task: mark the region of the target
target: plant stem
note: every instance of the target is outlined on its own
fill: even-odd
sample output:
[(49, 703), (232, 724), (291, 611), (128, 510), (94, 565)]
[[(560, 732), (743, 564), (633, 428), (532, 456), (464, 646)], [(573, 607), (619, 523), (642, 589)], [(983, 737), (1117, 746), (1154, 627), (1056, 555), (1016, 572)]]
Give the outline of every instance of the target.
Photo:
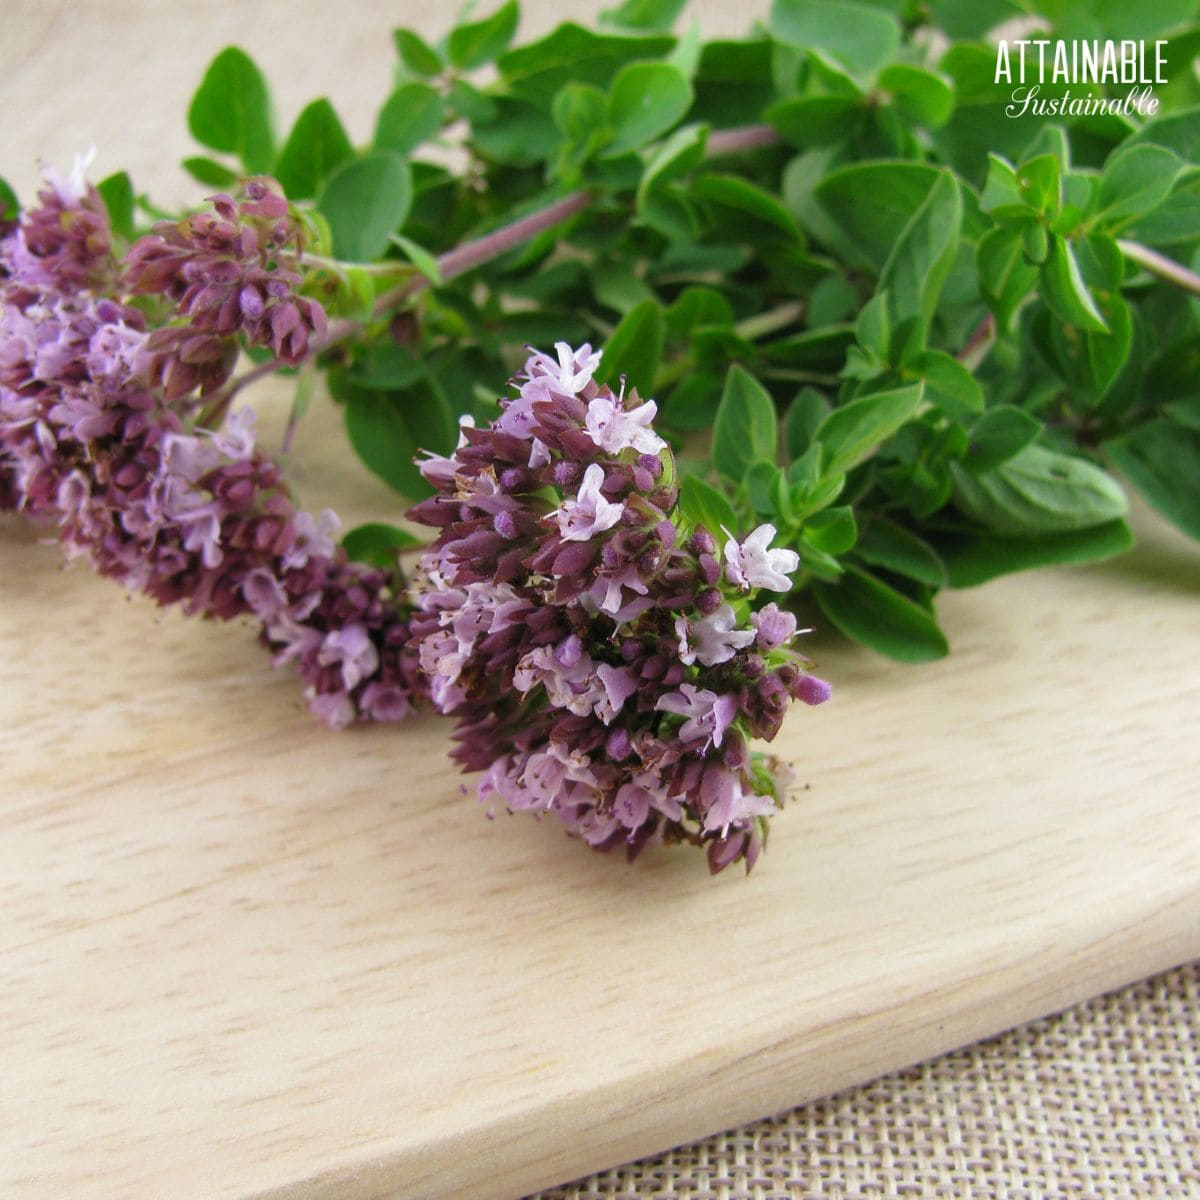
[(959, 362), (972, 372), (977, 368), (990, 349), (996, 338), (996, 327), (994, 317), (989, 312), (976, 327), (956, 357)]
[(777, 144), (781, 139), (774, 127), (767, 125), (751, 125), (711, 132), (706, 143), (706, 156), (714, 156), (738, 152), (763, 146)]
[(776, 307), (745, 319), (734, 326), (733, 331), (741, 337), (751, 341), (778, 331), (797, 321), (804, 311), (804, 305), (802, 301), (798, 300), (784, 303)]
[(547, 229), (581, 212), (591, 204), (595, 194), (585, 189), (581, 189), (535, 212), (491, 233), (455, 248), (438, 257), (437, 263), (442, 279), (450, 279), (462, 274), (505, 253)]
[(1169, 258), (1139, 243), (1126, 240), (1118, 239), (1116, 244), (1125, 257), (1141, 266), (1152, 274), (1160, 278), (1196, 295), (1200, 295), (1200, 275)]
[(411, 269), (410, 264), (399, 259), (376, 263), (355, 263), (305, 251), (304, 255), (305, 263), (339, 272), (352, 268), (373, 275), (385, 275)]
[[(587, 189), (579, 189), (530, 214), (441, 254), (436, 261), (442, 280), (454, 278), (498, 257), (542, 232), (585, 210), (595, 199), (595, 193)], [(777, 143), (780, 137), (770, 125), (749, 125), (711, 133), (707, 143), (707, 156), (730, 154)], [(210, 426), (222, 420), (234, 397), (247, 386), (272, 373), (279, 366), (273, 360), (258, 364), (213, 394), (201, 415)], [(431, 285), (423, 276), (416, 276), (381, 294), (373, 303), (370, 321), (379, 319), (402, 306)], [(343, 319), (329, 323), (325, 337), (310, 344), (309, 356), (319, 353), (361, 331), (369, 321)], [(320, 265), (327, 265), (334, 260), (320, 259)]]

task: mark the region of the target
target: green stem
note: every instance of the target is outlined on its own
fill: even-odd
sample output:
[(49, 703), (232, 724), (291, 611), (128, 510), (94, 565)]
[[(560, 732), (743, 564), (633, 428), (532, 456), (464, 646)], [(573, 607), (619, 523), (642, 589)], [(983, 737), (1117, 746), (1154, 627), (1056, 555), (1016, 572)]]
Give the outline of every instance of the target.
[(342, 275), (352, 269), (372, 275), (383, 275), (413, 271), (411, 263), (394, 260), (376, 263), (354, 263), (306, 251), (303, 256), (305, 264), (320, 267), (334, 271)]
[(792, 324), (799, 320), (805, 308), (802, 301), (797, 300), (784, 303), (774, 308), (745, 319), (733, 327), (734, 333), (743, 338), (752, 341), (775, 332)]
[(1126, 258), (1158, 277), (1200, 297), (1200, 275), (1169, 258), (1139, 243), (1118, 238), (1116, 244)]

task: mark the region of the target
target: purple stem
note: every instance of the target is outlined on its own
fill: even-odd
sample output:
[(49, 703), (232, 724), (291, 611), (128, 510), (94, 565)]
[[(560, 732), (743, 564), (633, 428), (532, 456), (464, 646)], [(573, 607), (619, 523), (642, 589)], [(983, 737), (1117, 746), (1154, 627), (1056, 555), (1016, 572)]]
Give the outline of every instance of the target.
[[(585, 210), (595, 198), (594, 193), (581, 188), (547, 206), (481, 237), (465, 243), (439, 256), (436, 261), (442, 279), (454, 278), (498, 257), (542, 232)], [(708, 137), (706, 151), (708, 156), (725, 155), (777, 143), (780, 136), (771, 126), (750, 125), (712, 132)], [(213, 427), (220, 424), (235, 395), (248, 385), (274, 372), (279, 364), (268, 359), (228, 383), (214, 396), (202, 414)], [(372, 319), (377, 319), (396, 309), (429, 286), (429, 281), (422, 276), (417, 276), (379, 296), (373, 306)], [(340, 320), (331, 323), (324, 338), (310, 345), (309, 356), (324, 350), (363, 329), (362, 321)]]

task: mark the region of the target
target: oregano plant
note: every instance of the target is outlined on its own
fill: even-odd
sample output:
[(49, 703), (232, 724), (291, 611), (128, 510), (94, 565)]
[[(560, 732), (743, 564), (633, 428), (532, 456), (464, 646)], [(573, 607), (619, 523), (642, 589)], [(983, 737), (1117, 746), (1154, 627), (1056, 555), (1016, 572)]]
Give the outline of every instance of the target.
[[(572, 22), (522, 41), (517, 0), (473, 10), (435, 43), (398, 28), (389, 47), (395, 87), (380, 99), (370, 143), (354, 144), (331, 97), (316, 97), (279, 127), (268, 83), (246, 50), (230, 46), (211, 63), (188, 108), (196, 209), (166, 214), (120, 170), (97, 182), (56, 176), (26, 208), (0, 179), (4, 301), (0, 490), (6, 505), (60, 521), (67, 546), (159, 600), (220, 617), (252, 612), (277, 656), (299, 663), (312, 707), (330, 722), (396, 718), (429, 701), (459, 719), (463, 764), (486, 771), (486, 794), (512, 808), (556, 806), (572, 830), (599, 847), (664, 839), (705, 844), (713, 869), (757, 856), (782, 776), (745, 746), (774, 733), (785, 700), (823, 701), (828, 691), (793, 645), (796, 604), (887, 657), (915, 664), (947, 654), (936, 595), (1035, 566), (1102, 559), (1128, 549), (1127, 490), (1200, 539), (1200, 89), (1193, 63), (1200, 37), (1195, 3), (1128, 10), (1085, 0), (1017, 7), (1006, 0), (781, 0), (741, 38), (705, 39), (680, 0), (626, 0), (588, 27)], [(291, 432), (313, 402), (340, 405), (349, 447), (433, 533), (381, 518), (335, 537), (332, 518), (297, 511), (276, 460), (255, 444), (243, 393), (274, 372), (295, 376)], [(414, 592), (399, 559), (426, 545)]]

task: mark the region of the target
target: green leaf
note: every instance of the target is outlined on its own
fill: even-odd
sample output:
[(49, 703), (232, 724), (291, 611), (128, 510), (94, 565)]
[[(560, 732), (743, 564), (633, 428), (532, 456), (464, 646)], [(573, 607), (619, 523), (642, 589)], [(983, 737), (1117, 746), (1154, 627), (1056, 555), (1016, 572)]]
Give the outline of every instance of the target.
[(854, 327), (844, 324), (829, 324), (769, 342), (759, 344), (759, 352), (768, 362), (796, 366), (835, 374), (844, 363), (847, 350), (854, 340)]
[(812, 290), (808, 299), (806, 318), (810, 326), (815, 329), (841, 322), (859, 307), (858, 293), (852, 282), (839, 272), (825, 276)]
[[(765, 460), (758, 460), (750, 465), (743, 478), (743, 487), (752, 511), (758, 518), (768, 518), (773, 521), (787, 523), (791, 520), (790, 501), (787, 496), (786, 480), (776, 464)], [(786, 509), (781, 513), (778, 500), (782, 497)]]
[(878, 8), (845, 0), (774, 0), (768, 25), (773, 35), (781, 41), (808, 51), (817, 51), (839, 62), (861, 78), (869, 77), (897, 53), (900, 42), (900, 26), (894, 17)]
[(556, 151), (563, 137), (549, 113), (521, 99), (499, 97), (494, 99), (495, 117), (490, 123), (472, 125), (471, 135), (475, 148), (486, 157), (503, 164), (515, 166), (529, 166), (541, 163)]
[(473, 124), (485, 125), (496, 120), (499, 114), (499, 110), (496, 99), (462, 79), (454, 79), (449, 91), (449, 102), (455, 113), (465, 118)]
[(565, 85), (555, 97), (552, 107), (552, 116), (559, 129), (567, 136), (581, 142), (598, 131), (607, 130), (607, 99), (604, 93), (592, 85), (572, 82)]
[(885, 363), (889, 357), (892, 330), (889, 310), (888, 297), (885, 292), (879, 292), (859, 311), (855, 324), (855, 336), (859, 346), (871, 356)]
[(619, 71), (609, 91), (609, 123), (613, 129), (614, 139), (605, 152), (608, 157), (641, 147), (667, 131), (685, 115), (692, 102), (692, 88), (685, 76), (675, 67), (664, 63), (645, 62), (629, 64)]
[[(998, 330), (1007, 334), (1017, 308), (1034, 287), (1038, 278), (1038, 268), (1027, 261), (1021, 233), (1013, 229), (998, 228), (991, 230), (980, 239), (976, 252), (976, 264), (981, 288), (996, 319)], [(1043, 226), (1031, 226), (1037, 229), (1044, 231)]]
[(734, 312), (728, 300), (718, 291), (705, 287), (688, 287), (683, 290), (675, 301), (666, 311), (665, 318), (667, 331), (674, 337), (684, 337), (697, 326), (733, 326)]
[(733, 508), (723, 492), (693, 474), (685, 473), (680, 481), (679, 504), (685, 518), (695, 525), (703, 525), (713, 536), (718, 538), (722, 529), (732, 532), (737, 530), (739, 523)]
[(858, 534), (853, 508), (848, 506), (839, 506), (826, 509), (811, 516), (804, 522), (803, 535), (808, 544), (834, 557), (844, 554), (854, 547)]
[(332, 230), (334, 254), (340, 259), (357, 262), (370, 262), (383, 256), (392, 235), (403, 223), (412, 202), (412, 180), (408, 163), (398, 155), (388, 152), (374, 152), (343, 164), (328, 180), (318, 200), (317, 207), (329, 221)]
[(668, 396), (662, 415), (662, 422), (672, 429), (680, 431), (711, 430), (722, 389), (722, 376), (714, 370), (698, 370), (689, 374)]
[(377, 391), (402, 391), (414, 385), (424, 375), (424, 365), (406, 348), (389, 340), (374, 343), (356, 352), (355, 359), (347, 377), (354, 385)]
[(16, 218), (20, 210), (19, 201), (14, 190), (4, 179), (0, 177), (0, 220), (12, 220)]
[(432, 48), (414, 31), (402, 28), (393, 31), (393, 39), (398, 53), (405, 66), (416, 75), (429, 77), (439, 75), (444, 68), (444, 64), (439, 54)]
[(1128, 361), (1133, 336), (1132, 321), (1129, 306), (1121, 296), (1114, 291), (1101, 294), (1097, 302), (1108, 327), (1107, 332), (1084, 331), (1053, 321), (1048, 322), (1051, 342), (1060, 371), (1087, 406), (1094, 406), (1106, 395)]
[(665, 61), (678, 69), (690, 83), (694, 80), (698, 69), (703, 46), (700, 25), (697, 19), (693, 18), (683, 34), (678, 39), (675, 47)]
[(555, 98), (552, 107), (552, 115), (555, 123), (567, 139), (560, 148), (553, 172), (561, 179), (570, 183), (577, 182), (580, 177), (580, 168), (606, 144), (611, 136), (607, 123), (608, 113), (607, 98), (601, 90), (589, 84), (572, 81), (564, 85)]
[(821, 208), (879, 270), (889, 258), (897, 240), (942, 174), (937, 168), (916, 161), (857, 164), (834, 169), (817, 183), (814, 194)]
[(777, 198), (762, 188), (738, 176), (719, 174), (704, 174), (695, 179), (691, 189), (693, 195), (715, 202), (757, 220), (773, 226), (799, 242), (803, 236), (792, 215)]
[(612, 9), (603, 10), (600, 15), (602, 21), (607, 24), (652, 32), (664, 32), (672, 28), (687, 0), (625, 0), (625, 2)]
[(375, 128), (373, 145), (376, 150), (408, 155), (417, 146), (435, 135), (441, 129), (445, 108), (444, 101), (435, 88), (420, 82), (411, 82), (402, 85), (391, 94), (378, 114)]
[(1003, 575), (1046, 565), (1078, 563), (1105, 559), (1124, 552), (1133, 545), (1133, 535), (1125, 521), (1117, 519), (1081, 530), (1042, 535), (1037, 537), (951, 536), (940, 540), (938, 549), (946, 565), (950, 586), (960, 588), (976, 586)]
[(1016, 170), (1004, 157), (993, 153), (988, 155), (986, 180), (980, 199), (980, 210), (999, 220), (1028, 220), (1030, 216), (1029, 207), (1018, 185)]
[(355, 152), (337, 114), (328, 100), (322, 98), (313, 101), (299, 114), (276, 163), (274, 173), (289, 199), (308, 198), (315, 196), (328, 175)]
[(814, 441), (824, 447), (826, 475), (844, 472), (870, 456), (877, 445), (888, 438), (916, 414), (922, 402), (924, 389), (923, 384), (915, 384), (856, 399), (835, 409), (824, 420), (815, 432)]
[(127, 240), (132, 239), (134, 232), (134, 188), (127, 172), (121, 171), (109, 176), (98, 184), (97, 188), (106, 206), (112, 226), (115, 232)]
[(646, 396), (652, 391), (663, 344), (663, 323), (661, 306), (654, 299), (647, 299), (633, 307), (623, 318), (605, 344), (599, 369), (596, 373), (597, 382), (615, 385), (623, 375), (630, 388), (636, 388)]
[(647, 284), (631, 273), (628, 264), (621, 262), (602, 262), (592, 271), (592, 288), (598, 302), (623, 314), (645, 301), (654, 299), (654, 294)]
[(1200, 160), (1200, 104), (1177, 112), (1164, 113), (1146, 123), (1128, 139), (1127, 145), (1153, 144), (1175, 152), (1182, 159), (1193, 163)]
[(838, 584), (812, 583), (813, 595), (826, 618), (844, 634), (895, 660), (910, 663), (931, 661), (946, 656), (949, 648), (944, 635), (929, 612), (871, 574), (854, 566), (848, 566), (845, 576)]
[(975, 475), (955, 463), (950, 464), (954, 485), (954, 504), (965, 514), (987, 528), (1010, 537), (1077, 530), (1123, 517), (1127, 510), (1127, 500), (1119, 485), (1105, 471), (1083, 459), (1053, 451), (1032, 443), (988, 474)]
[(659, 58), (669, 53), (676, 44), (670, 36), (645, 35), (631, 36), (598, 34), (573, 22), (566, 22), (539, 40), (515, 48), (505, 53), (497, 63), (502, 78), (512, 93), (519, 93), (528, 103), (547, 108), (563, 84), (573, 80), (607, 88), (618, 70), (631, 61)]
[(1110, 157), (1101, 176), (1099, 196), (1100, 216), (1106, 220), (1137, 218), (1152, 211), (1168, 196), (1183, 165), (1180, 159), (1168, 149), (1150, 144), (1139, 144), (1120, 149)]
[[(430, 490), (413, 461), (420, 450), (447, 454), (453, 446), (458, 427), (449, 403), (442, 391), (429, 379), (421, 379), (404, 391), (373, 391), (346, 381), (337, 386), (336, 392), (345, 404), (345, 425), (353, 448), (365, 465), (398, 492), (412, 498), (428, 495)], [(331, 375), (331, 390), (335, 386)]]
[(830, 411), (829, 403), (822, 394), (812, 387), (806, 386), (799, 391), (787, 411), (784, 421), (784, 440), (788, 457), (794, 459), (805, 453), (821, 423)]
[(942, 351), (924, 351), (914, 363), (913, 368), (925, 382), (927, 399), (950, 416), (962, 418), (981, 411), (985, 405), (982, 387), (964, 364)]
[(861, 533), (855, 548), (857, 556), (867, 563), (935, 587), (942, 587), (947, 581), (945, 566), (935, 550), (925, 541), (901, 526), (884, 517), (873, 516)]
[(351, 560), (382, 568), (393, 568), (397, 563), (399, 552), (424, 545), (423, 540), (404, 529), (384, 523), (373, 522), (360, 525), (348, 531), (342, 538), (342, 545)]
[(777, 442), (776, 411), (772, 399), (762, 385), (741, 366), (735, 364), (728, 372), (722, 397), (713, 427), (712, 460), (718, 470), (736, 482), (740, 482), (751, 465), (760, 460), (774, 462)]
[(1040, 271), (1043, 298), (1052, 312), (1062, 320), (1083, 329), (1104, 333), (1108, 331), (1108, 327), (1082, 278), (1072, 246), (1066, 239), (1056, 235), (1051, 240), (1049, 254)]
[(345, 422), (347, 434), (354, 450), (366, 466), (395, 490), (403, 495), (413, 498), (429, 494), (429, 487), (421, 477), (413, 462), (418, 448), (401, 410), (398, 395), (384, 392), (355, 391), (345, 405)]
[(953, 113), (954, 105), (953, 89), (944, 77), (919, 67), (904, 63), (891, 63), (880, 72), (878, 86), (893, 97), (893, 106), (900, 117), (907, 122), (935, 129), (945, 124)]
[(942, 171), (900, 235), (880, 277), (879, 288), (889, 292), (893, 324), (916, 317), (921, 331), (927, 330), (936, 310), (941, 290), (958, 253), (962, 210), (960, 193), (957, 182), (949, 171)]
[(226, 166), (215, 160), (204, 156), (192, 156), (182, 160), (182, 166), (197, 181), (207, 186), (226, 188), (238, 181), (238, 174)]
[(858, 96), (823, 95), (811, 97), (807, 95), (783, 100), (771, 106), (763, 115), (785, 140), (795, 145), (807, 147), (838, 141), (850, 135), (861, 124), (865, 111), (863, 98)]
[(1061, 164), (1053, 154), (1042, 154), (1021, 163), (1016, 170), (1016, 182), (1018, 191), (1025, 203), (1036, 212), (1052, 218), (1061, 208)]
[(1139, 241), (1156, 246), (1168, 246), (1192, 241), (1200, 236), (1200, 172), (1180, 175), (1168, 197), (1152, 211), (1137, 219), (1125, 232)]
[(1164, 418), (1156, 418), (1128, 433), (1104, 443), (1104, 450), (1115, 467), (1128, 478), (1153, 507), (1193, 538), (1200, 538), (1200, 431)]
[(266, 172), (271, 168), (274, 158), (274, 142), (267, 85), (254, 61), (238, 47), (230, 46), (218, 54), (208, 68), (188, 110), (188, 128), (197, 141), (215, 150), (237, 155), (250, 173)]
[(406, 257), (431, 284), (439, 287), (443, 281), (436, 257), (416, 242), (402, 235), (393, 234), (389, 240), (402, 251)]
[(459, 26), (450, 33), (447, 43), (447, 50), (451, 62), (461, 70), (470, 70), (491, 61), (504, 51), (516, 32), (519, 16), (519, 10), (516, 0), (508, 0), (493, 15), (480, 21)]
[(337, 315), (360, 321), (368, 321), (371, 315), (375, 298), (374, 277), (363, 268), (351, 266), (338, 272), (337, 281), (336, 304), (333, 310)]
[(659, 146), (648, 163), (637, 190), (637, 203), (640, 210), (648, 196), (669, 182), (692, 171), (703, 159), (708, 130), (708, 126), (693, 124), (677, 129)]
[(977, 474), (990, 471), (1017, 454), (1033, 441), (1041, 431), (1042, 425), (1038, 420), (1017, 407), (1009, 405), (998, 405), (986, 411), (970, 430), (970, 447), (963, 465)]

